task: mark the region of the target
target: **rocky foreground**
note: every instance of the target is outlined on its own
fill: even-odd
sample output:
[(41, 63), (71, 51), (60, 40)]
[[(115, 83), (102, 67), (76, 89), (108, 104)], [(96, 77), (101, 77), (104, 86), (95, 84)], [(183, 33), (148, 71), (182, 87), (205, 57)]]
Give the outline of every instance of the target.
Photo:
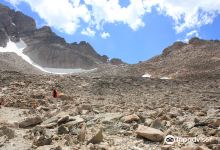
[[(35, 75), (27, 75), (16, 72), (7, 72), (5, 71), (0, 73), (0, 149), (5, 150), (29, 150), (33, 149), (42, 150), (71, 150), (75, 149), (90, 150), (154, 150), (179, 150), (206, 150), (210, 149), (215, 150), (220, 150), (220, 79), (182, 80), (164, 80), (136, 77), (96, 76), (79, 76), (75, 75), (61, 76)], [(172, 145), (168, 145), (164, 140), (166, 135), (171, 135), (177, 137), (196, 137), (201, 140), (176, 142)], [(56, 98), (52, 98), (52, 90), (56, 88), (60, 97)]]

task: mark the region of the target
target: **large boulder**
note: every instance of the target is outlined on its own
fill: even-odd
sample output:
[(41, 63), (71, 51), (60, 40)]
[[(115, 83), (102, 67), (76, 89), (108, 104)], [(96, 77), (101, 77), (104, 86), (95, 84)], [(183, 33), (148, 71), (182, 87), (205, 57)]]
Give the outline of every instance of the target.
[(42, 121), (41, 117), (37, 116), (33, 116), (35, 117), (29, 117), (19, 123), (19, 127), (22, 128), (24, 128), (37, 125), (38, 124), (42, 123)]
[(137, 135), (138, 135), (147, 139), (155, 142), (159, 142), (163, 141), (164, 137), (164, 133), (161, 131), (160, 130), (145, 126), (141, 125), (139, 125), (138, 129), (136, 131)]

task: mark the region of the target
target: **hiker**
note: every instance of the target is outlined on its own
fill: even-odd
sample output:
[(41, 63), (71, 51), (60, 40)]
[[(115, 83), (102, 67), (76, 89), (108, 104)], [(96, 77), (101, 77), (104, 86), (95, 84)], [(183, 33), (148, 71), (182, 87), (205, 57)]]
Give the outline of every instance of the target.
[(55, 98), (59, 97), (58, 96), (58, 93), (56, 89), (54, 89), (53, 92), (52, 96)]

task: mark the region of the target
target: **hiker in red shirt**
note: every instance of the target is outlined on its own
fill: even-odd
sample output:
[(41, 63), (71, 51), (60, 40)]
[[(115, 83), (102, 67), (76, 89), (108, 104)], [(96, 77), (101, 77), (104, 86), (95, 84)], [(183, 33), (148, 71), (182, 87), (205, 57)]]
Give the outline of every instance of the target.
[(56, 89), (54, 89), (52, 95), (55, 99), (56, 98), (58, 97), (58, 93)]

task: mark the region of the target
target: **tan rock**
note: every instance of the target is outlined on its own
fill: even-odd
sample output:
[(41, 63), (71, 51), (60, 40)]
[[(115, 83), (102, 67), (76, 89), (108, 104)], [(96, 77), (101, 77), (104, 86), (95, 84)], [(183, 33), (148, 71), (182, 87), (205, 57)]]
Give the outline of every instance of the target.
[(181, 116), (182, 113), (180, 109), (175, 107), (172, 107), (169, 113), (168, 112), (169, 117), (174, 118), (178, 116)]
[(84, 115), (88, 114), (89, 112), (89, 110), (82, 110), (81, 114)]
[(99, 130), (87, 143), (87, 144), (91, 143), (95, 144), (99, 143), (103, 141), (103, 136), (102, 131), (103, 133), (102, 129), (103, 128), (99, 129)]
[(79, 125), (84, 122), (84, 119), (80, 117), (82, 116), (78, 115), (77, 116), (71, 117), (69, 118), (69, 122), (65, 123), (65, 127), (66, 126), (70, 128), (72, 128), (74, 126)]
[(203, 134), (204, 131), (200, 128), (194, 127), (190, 130), (189, 135), (190, 133), (190, 135), (195, 137), (199, 135)]
[(145, 126), (150, 126), (152, 124), (153, 120), (151, 119), (146, 119), (144, 123)]
[(123, 115), (122, 113), (107, 113), (103, 114), (99, 114), (95, 116), (97, 118), (95, 119), (100, 119), (102, 123), (107, 124), (113, 121), (120, 119)]
[(68, 115), (66, 116), (61, 117), (57, 122), (59, 126), (60, 125), (69, 121), (69, 116)]
[(157, 129), (164, 131), (166, 128), (162, 123), (163, 122), (159, 119), (155, 119), (151, 124), (151, 126), (149, 127)]
[(184, 122), (183, 124), (183, 128), (187, 130), (189, 130), (191, 129), (195, 126), (195, 122), (191, 121), (187, 121), (189, 122)]
[(136, 131), (137, 135), (138, 135), (152, 141), (159, 142), (161, 142), (164, 138), (164, 133), (161, 131), (160, 130), (145, 126), (141, 125), (139, 125), (138, 129)]
[(19, 125), (20, 128), (25, 128), (30, 126), (34, 126), (41, 123), (42, 121), (41, 117), (37, 116), (33, 117), (27, 118), (25, 120), (20, 122)]
[(80, 131), (78, 135), (78, 139), (80, 142), (84, 142), (86, 137), (86, 125), (87, 124), (83, 123)]
[(207, 134), (210, 136), (212, 136), (218, 133), (218, 130), (216, 129), (211, 129), (210, 132), (209, 130)]
[(122, 121), (126, 123), (130, 123), (131, 122), (140, 120), (140, 119), (136, 114), (132, 114), (132, 115), (125, 116), (121, 118)]
[(56, 124), (58, 123), (53, 122), (55, 123), (50, 123), (41, 125), (39, 126), (46, 128), (53, 128), (58, 125)]
[(85, 110), (90, 111), (88, 112), (92, 111), (92, 106), (89, 104), (83, 104), (77, 107), (79, 113), (82, 114), (82, 111)]
[(217, 119), (213, 121), (212, 125), (216, 127), (219, 127), (220, 125), (220, 119)]

